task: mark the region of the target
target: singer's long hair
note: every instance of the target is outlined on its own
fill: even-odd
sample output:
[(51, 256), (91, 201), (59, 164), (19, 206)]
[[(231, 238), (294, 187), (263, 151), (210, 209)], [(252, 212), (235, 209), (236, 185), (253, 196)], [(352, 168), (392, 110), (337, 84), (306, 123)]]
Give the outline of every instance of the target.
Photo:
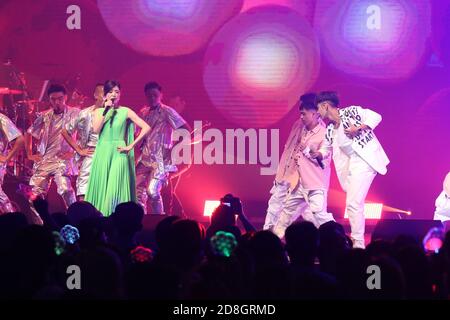
[[(120, 90), (121, 88), (121, 86), (119, 82), (115, 80), (106, 80), (104, 84), (104, 94), (105, 96), (110, 92), (114, 89), (113, 88), (117, 86)], [(109, 121), (110, 121), (110, 126), (111, 128), (115, 117), (117, 113), (117, 110), (114, 109), (111, 117)], [(102, 132), (104, 127), (102, 127), (102, 129), (100, 133)]]
[(110, 92), (113, 88), (117, 86), (120, 90), (121, 88), (121, 86), (119, 82), (115, 80), (109, 80), (105, 81), (105, 82), (103, 86), (104, 88), (104, 94), (106, 97), (106, 94)]

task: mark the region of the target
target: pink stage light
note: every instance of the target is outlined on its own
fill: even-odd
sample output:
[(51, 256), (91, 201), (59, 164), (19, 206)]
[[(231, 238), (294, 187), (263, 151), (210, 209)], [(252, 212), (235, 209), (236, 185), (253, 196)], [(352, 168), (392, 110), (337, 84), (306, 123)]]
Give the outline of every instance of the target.
[(220, 201), (218, 200), (205, 200), (204, 207), (203, 216), (207, 217), (211, 217), (215, 209), (220, 205)]

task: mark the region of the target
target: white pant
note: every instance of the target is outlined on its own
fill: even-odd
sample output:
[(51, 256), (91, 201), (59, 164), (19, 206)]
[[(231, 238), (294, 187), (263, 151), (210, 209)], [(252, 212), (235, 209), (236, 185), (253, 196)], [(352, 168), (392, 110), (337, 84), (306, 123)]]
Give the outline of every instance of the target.
[(324, 223), (331, 221), (334, 221), (332, 214), (327, 212), (327, 192), (324, 190), (305, 190), (298, 185), (297, 187), (292, 190), (285, 200), (280, 216), (273, 229), (274, 233), (281, 238), (284, 237), (285, 229), (300, 215), (302, 215), (303, 219), (311, 222), (317, 227)]
[(76, 191), (77, 196), (85, 196), (87, 191), (89, 178), (92, 167), (93, 157), (93, 155), (89, 156), (87, 156), (83, 157), (76, 183), (77, 193)]
[(273, 228), (277, 222), (282, 211), (284, 202), (286, 199), (289, 193), (290, 184), (286, 181), (276, 182), (275, 180), (273, 186), (270, 191), (271, 196), (268, 202), (268, 207), (263, 228), (263, 230), (268, 230)]
[(351, 236), (354, 248), (364, 248), (365, 244), (364, 240), (365, 226), (364, 205), (366, 196), (373, 181), (377, 173), (371, 166), (355, 153), (350, 156), (348, 175), (345, 180), (343, 187), (346, 192), (346, 211), (348, 215), (351, 228)]

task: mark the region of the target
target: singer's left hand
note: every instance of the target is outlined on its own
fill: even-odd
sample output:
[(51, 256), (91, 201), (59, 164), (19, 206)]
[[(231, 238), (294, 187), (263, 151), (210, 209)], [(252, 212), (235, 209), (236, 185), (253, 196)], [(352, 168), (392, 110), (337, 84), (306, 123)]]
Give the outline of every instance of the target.
[(128, 153), (133, 147), (130, 145), (123, 147), (118, 147), (117, 150), (121, 153)]
[(359, 134), (359, 128), (352, 124), (351, 126), (344, 130), (344, 133), (350, 138), (352, 138), (358, 134)]

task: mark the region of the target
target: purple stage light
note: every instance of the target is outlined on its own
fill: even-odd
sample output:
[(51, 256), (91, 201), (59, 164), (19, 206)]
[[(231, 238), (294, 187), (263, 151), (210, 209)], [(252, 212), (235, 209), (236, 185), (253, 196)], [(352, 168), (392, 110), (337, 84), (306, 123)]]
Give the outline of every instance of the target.
[(427, 1), (417, 0), (338, 0), (318, 0), (315, 12), (314, 24), (319, 34), (323, 55), (329, 61), (330, 65), (343, 72), (370, 79), (395, 81), (409, 78), (419, 67), (424, 60), (427, 47), (427, 40), (430, 34), (431, 7)]
[(155, 56), (174, 56), (192, 53), (204, 46), (214, 32), (225, 22), (239, 12), (242, 6), (242, 0), (223, 0), (213, 1), (191, 0), (141, 0), (120, 2), (112, 0), (98, 0), (98, 5), (105, 24), (111, 32), (119, 41), (138, 52)]
[(229, 120), (244, 127), (266, 127), (272, 125), (282, 118), (298, 102), (298, 97), (312, 86), (317, 78), (320, 66), (320, 58), (319, 48), (315, 34), (308, 22), (295, 11), (281, 6), (265, 6), (255, 8), (239, 15), (224, 26), (212, 39), (205, 55), (204, 64), (204, 82), (207, 92), (216, 108)]

